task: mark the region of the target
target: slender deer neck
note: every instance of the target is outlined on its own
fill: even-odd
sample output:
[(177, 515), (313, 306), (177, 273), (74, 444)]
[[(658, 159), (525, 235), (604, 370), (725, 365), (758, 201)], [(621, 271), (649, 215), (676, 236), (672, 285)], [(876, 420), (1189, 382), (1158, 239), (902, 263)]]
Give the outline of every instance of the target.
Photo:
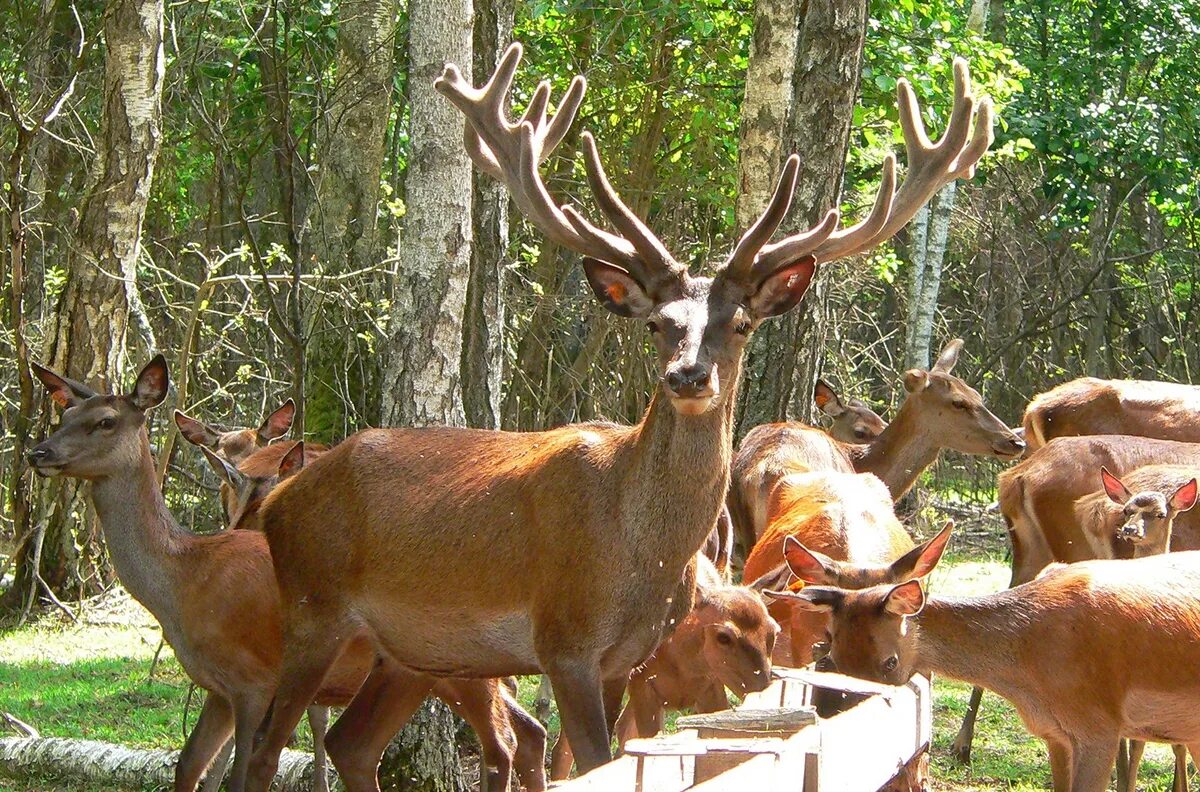
[(916, 669), (923, 673), (933, 673), (985, 687), (1003, 694), (1010, 685), (1009, 679), (1020, 675), (1018, 652), (1021, 645), (1022, 626), (1029, 621), (1029, 614), (1017, 597), (1001, 592), (1000, 594), (970, 598), (929, 598), (920, 614), (910, 620), (910, 627), (916, 630), (917, 650)]
[(736, 376), (732, 387), (721, 404), (701, 415), (690, 416), (678, 414), (661, 385), (654, 395), (642, 422), (632, 436), (633, 462), (627, 475), (625, 508), (630, 509), (622, 522), (649, 557), (663, 563), (661, 567), (677, 582), (680, 572), (701, 546), (713, 527), (722, 507), (728, 486), (732, 447), (733, 410), (737, 395)]
[(912, 487), (922, 472), (936, 460), (940, 449), (926, 429), (913, 401), (909, 398), (901, 407), (894, 419), (873, 442), (865, 446), (850, 446), (858, 452), (852, 453), (851, 460), (856, 471), (861, 473), (868, 472), (877, 475), (886, 485), (894, 500), (898, 499)]
[(147, 435), (143, 428), (139, 440), (139, 453), (130, 459), (127, 465), (91, 483), (91, 497), (101, 523), (112, 562), (121, 584), (162, 623), (170, 619), (177, 606), (176, 588), (172, 584), (175, 558), (195, 537), (180, 528), (169, 511), (158, 487)]

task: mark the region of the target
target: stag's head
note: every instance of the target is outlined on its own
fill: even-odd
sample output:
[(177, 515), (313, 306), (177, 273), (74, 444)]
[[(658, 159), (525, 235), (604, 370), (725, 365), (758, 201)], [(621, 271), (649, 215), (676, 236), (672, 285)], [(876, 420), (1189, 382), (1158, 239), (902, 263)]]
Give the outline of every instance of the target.
[(819, 264), (874, 248), (897, 232), (943, 184), (971, 173), (991, 141), (991, 103), (972, 99), (965, 62), (955, 63), (955, 103), (945, 134), (935, 145), (926, 137), (911, 86), (899, 80), (900, 113), (908, 156), (908, 177), (897, 192), (894, 157), (886, 158), (879, 192), (869, 216), (854, 227), (840, 229), (838, 209), (832, 207), (814, 228), (771, 242), (792, 204), (800, 162), (794, 154), (784, 163), (776, 190), (762, 213), (710, 277), (691, 274), (620, 198), (605, 174), (594, 138), (587, 131), (580, 135), (590, 189), (614, 232), (596, 226), (572, 205), (556, 203), (543, 182), (538, 168), (564, 138), (583, 100), (585, 80), (575, 76), (552, 118), (547, 115), (551, 91), (548, 82), (540, 83), (522, 117), (513, 122), (505, 105), (523, 51), (514, 43), (505, 53), (488, 83), (476, 90), (451, 63), (434, 85), (466, 116), (465, 147), (476, 165), (505, 185), (517, 206), (550, 240), (582, 255), (586, 277), (597, 299), (613, 313), (643, 321), (656, 346), (662, 390), (682, 415), (703, 414), (724, 403), (737, 379), (744, 347), (751, 333), (765, 319), (790, 311), (804, 297)]

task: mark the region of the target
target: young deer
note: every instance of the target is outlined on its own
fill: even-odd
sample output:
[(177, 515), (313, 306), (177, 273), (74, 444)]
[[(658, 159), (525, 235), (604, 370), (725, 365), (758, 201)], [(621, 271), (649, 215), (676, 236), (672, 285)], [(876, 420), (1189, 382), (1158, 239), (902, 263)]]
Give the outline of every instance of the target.
[[(253, 739), (267, 711), (278, 680), (282, 640), (278, 591), (264, 534), (248, 529), (201, 536), (182, 530), (170, 514), (158, 487), (146, 429), (146, 412), (161, 403), (169, 387), (165, 360), (159, 354), (141, 371), (131, 394), (108, 397), (36, 365), (34, 371), (58, 405), (67, 408), (59, 429), (29, 452), (29, 464), (42, 476), (64, 475), (89, 480), (91, 499), (99, 517), (114, 567), (127, 590), (154, 615), (187, 674), (209, 694), (176, 767), (175, 790), (192, 791), (219, 750), (234, 732), (235, 758), (229, 786), (241, 787)], [(494, 792), (506, 789), (514, 752), (521, 747), (513, 730), (519, 728), (531, 755), (516, 768), (529, 789), (542, 789), (545, 730), (514, 703), (499, 680), (439, 680), (435, 692), (474, 726), (485, 746), (485, 761), (497, 768), (487, 787)], [(305, 704), (342, 705), (348, 704), (376, 661), (370, 642), (357, 636), (345, 642), (345, 649)], [(283, 476), (302, 463), (303, 445), (284, 460)], [(211, 462), (231, 471), (223, 459), (208, 451)], [(502, 744), (488, 757), (489, 735)]]
[(1200, 387), (1166, 382), (1131, 380), (1104, 380), (1085, 376), (1060, 385), (1035, 397), (1026, 408), (1023, 420), (1026, 441), (1031, 452), (1044, 446), (1055, 437), (1091, 435), (1116, 435), (1139, 436), (1188, 442), (1200, 442)]
[(911, 488), (923, 470), (933, 463), (943, 449), (1009, 460), (1022, 454), (1024, 443), (985, 406), (979, 394), (953, 373), (963, 342), (957, 338), (946, 345), (930, 371), (915, 369), (905, 372), (903, 382), (908, 395), (890, 424), (868, 444), (848, 444), (833, 440), (827, 433), (799, 423), (778, 423), (756, 427), (745, 436), (733, 462), (728, 503), (738, 542), (747, 556), (766, 527), (766, 503), (777, 480), (790, 473), (825, 470), (876, 474), (896, 501)]
[(296, 408), (294, 400), (288, 399), (285, 403), (267, 416), (260, 427), (224, 430), (213, 427), (178, 410), (174, 414), (174, 420), (182, 436), (194, 445), (214, 451), (233, 465), (238, 465), (258, 450), (268, 446), (271, 442), (286, 435), (290, 429), (295, 415)]
[(645, 321), (657, 352), (659, 384), (642, 421), (633, 427), (586, 423), (533, 434), (443, 428), (368, 430), (347, 439), (268, 496), (261, 510), (286, 610), (285, 660), (270, 726), (251, 766), (251, 789), (265, 790), (287, 737), (339, 647), (338, 638), (368, 634), (387, 657), (330, 732), (327, 747), (348, 788), (374, 790), (378, 755), (423, 693), (394, 681), (414, 669), (436, 675), (549, 674), (578, 766), (586, 772), (610, 760), (609, 730), (629, 674), (659, 644), (670, 600), (691, 560), (715, 525), (727, 489), (736, 391), (745, 343), (758, 324), (797, 305), (818, 264), (871, 249), (896, 233), (943, 184), (970, 173), (990, 142), (990, 104), (970, 97), (965, 62), (955, 65), (955, 103), (945, 136), (935, 145), (926, 139), (911, 87), (900, 81), (901, 118), (909, 154), (908, 177), (896, 191), (894, 158), (886, 159), (882, 189), (867, 220), (842, 231), (834, 209), (813, 229), (770, 243), (795, 194), (799, 162), (790, 157), (766, 209), (711, 278), (692, 275), (624, 204), (608, 182), (592, 135), (580, 134), (589, 185), (616, 234), (595, 226), (573, 206), (556, 203), (543, 182), (538, 167), (562, 140), (583, 98), (584, 80), (578, 76), (548, 120), (549, 84), (537, 87), (521, 120), (511, 122), (505, 106), (522, 50), (513, 44), (484, 88), (474, 89), (451, 64), (436, 86), (467, 117), (467, 148), (477, 166), (504, 184), (519, 209), (553, 242), (583, 255), (584, 273), (598, 301), (615, 314)]
[(833, 421), (827, 433), (837, 441), (847, 443), (868, 443), (880, 435), (887, 426), (886, 422), (864, 402), (858, 398), (843, 402), (834, 388), (823, 380), (818, 380), (814, 388), (814, 400), (818, 408)]
[[(652, 656), (631, 674), (628, 685), (628, 700), (616, 724), (615, 735), (621, 747), (630, 738), (655, 736), (662, 730), (665, 710), (690, 709), (696, 713), (715, 712), (729, 708), (726, 688), (740, 696), (765, 689), (770, 684), (771, 658), (779, 626), (769, 615), (760, 595), (745, 587), (727, 584), (711, 561), (702, 555), (697, 557), (694, 606), (685, 618), (676, 626), (674, 632), (656, 648)], [(567, 778), (573, 759), (567, 739), (561, 737), (554, 749), (551, 767), (551, 780)]]
[(772, 594), (831, 617), (831, 654), (840, 672), (877, 682), (901, 684), (915, 673), (938, 674), (983, 686), (1012, 701), (1028, 730), (1048, 744), (1054, 787), (1059, 792), (1100, 792), (1107, 788), (1121, 737), (1181, 743), (1200, 750), (1200, 689), (1195, 682), (1195, 670), (1200, 662), (1200, 553), (1178, 553), (1131, 560), (1099, 560), (1055, 567), (1031, 582), (995, 594), (972, 598), (927, 598), (918, 580), (855, 591), (819, 586)]
[[(950, 535), (950, 525), (918, 548), (895, 516), (889, 493), (875, 475), (831, 472), (790, 474), (776, 484), (768, 504), (768, 528), (745, 563), (743, 577), (753, 589), (785, 588), (793, 577), (807, 584), (830, 584), (852, 589), (925, 577), (941, 556)], [(813, 660), (812, 646), (824, 636), (827, 619), (779, 599), (769, 606), (770, 613), (785, 629), (789, 640), (776, 660), (790, 656), (791, 664), (800, 668)]]

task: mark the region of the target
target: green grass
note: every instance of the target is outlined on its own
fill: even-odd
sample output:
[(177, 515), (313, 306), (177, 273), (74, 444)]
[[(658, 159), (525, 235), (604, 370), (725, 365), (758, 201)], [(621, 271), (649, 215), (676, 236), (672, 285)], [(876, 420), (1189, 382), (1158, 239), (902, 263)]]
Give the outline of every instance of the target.
[[(43, 735), (95, 739), (146, 748), (178, 749), (196, 716), (201, 700), (197, 693), (185, 718), (188, 681), (168, 648), (164, 650), (152, 679), (148, 674), (160, 631), (150, 626), (63, 625), (50, 616), (41, 625), (0, 633), (0, 712), (8, 712), (39, 729)], [(934, 685), (934, 745), (931, 768), (935, 790), (1028, 790), (1049, 788), (1049, 771), (1043, 744), (1025, 731), (1011, 706), (995, 695), (985, 694), (970, 769), (955, 764), (948, 750), (967, 705), (969, 686), (936, 678)], [(1009, 575), (1002, 538), (991, 533), (976, 531), (957, 535), (931, 586), (939, 594), (976, 594), (999, 590), (1007, 586)], [(1148, 746), (1141, 774), (1141, 790), (1169, 790), (1172, 758), (1168, 746)], [(0, 792), (102, 792), (103, 786), (57, 786), (48, 780), (23, 784), (0, 779)], [(518, 699), (532, 712), (538, 682), (537, 678), (521, 678)], [(305, 726), (296, 747), (312, 745)], [(550, 732), (558, 733), (557, 714), (552, 710)]]

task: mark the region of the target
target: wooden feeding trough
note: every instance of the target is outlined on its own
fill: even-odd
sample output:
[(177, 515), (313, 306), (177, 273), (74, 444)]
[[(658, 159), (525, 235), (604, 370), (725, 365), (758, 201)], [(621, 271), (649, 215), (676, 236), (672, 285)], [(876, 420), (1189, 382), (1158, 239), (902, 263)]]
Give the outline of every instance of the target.
[[(738, 709), (678, 719), (679, 733), (628, 741), (624, 756), (590, 773), (553, 787), (561, 792), (772, 792), (875, 792), (883, 788), (907, 791), (918, 788), (913, 770), (922, 764), (931, 739), (931, 702), (929, 681), (920, 676), (899, 687), (878, 685), (839, 675), (804, 669), (777, 668), (771, 685), (765, 691), (749, 695)], [(866, 696), (860, 703), (835, 716), (819, 719), (812, 705), (813, 693), (818, 688)]]

